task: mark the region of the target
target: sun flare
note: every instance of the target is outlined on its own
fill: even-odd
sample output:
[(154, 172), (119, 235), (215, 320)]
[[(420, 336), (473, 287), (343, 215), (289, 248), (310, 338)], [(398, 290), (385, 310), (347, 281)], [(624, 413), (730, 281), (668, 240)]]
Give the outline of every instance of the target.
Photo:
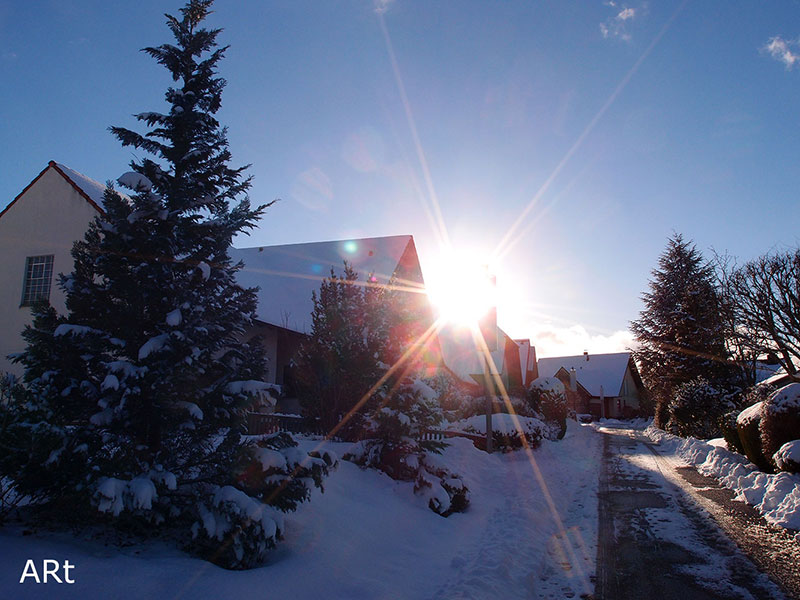
[(440, 318), (445, 322), (463, 326), (475, 325), (491, 308), (496, 306), (497, 299), (494, 278), (490, 275), (487, 265), (452, 255), (444, 257), (431, 267), (430, 274), (426, 279), (426, 285), (430, 302)]

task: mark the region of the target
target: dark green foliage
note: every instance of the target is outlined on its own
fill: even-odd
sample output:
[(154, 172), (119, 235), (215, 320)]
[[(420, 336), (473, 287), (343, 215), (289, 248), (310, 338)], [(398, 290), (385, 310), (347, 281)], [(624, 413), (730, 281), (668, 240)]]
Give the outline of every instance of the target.
[(728, 398), (725, 392), (714, 387), (701, 376), (677, 387), (672, 400), (668, 406), (668, 412), (669, 418), (665, 428), (670, 432), (683, 437), (694, 437), (700, 439), (707, 439), (716, 437), (720, 434), (719, 421), (722, 416), (734, 408), (733, 404)]
[(740, 439), (736, 421), (738, 415), (740, 411), (736, 409), (723, 414), (719, 419), (718, 426), (724, 439), (725, 439), (728, 450), (742, 454), (746, 453)]
[(649, 283), (649, 290), (641, 296), (646, 307), (630, 325), (639, 347), (634, 353), (645, 386), (649, 389), (655, 404), (656, 426), (664, 427), (668, 416), (666, 408), (678, 386), (701, 376), (714, 385), (727, 385), (732, 373), (729, 361), (719, 295), (715, 286), (713, 271), (693, 245), (677, 233), (669, 240)]
[[(319, 292), (313, 294), (312, 331), (298, 353), (296, 374), (298, 394), (306, 415), (320, 420), (324, 431), (332, 431), (359, 403), (366, 404), (371, 389), (378, 381), (385, 370), (378, 359), (385, 354), (389, 336), (389, 326), (387, 306), (384, 302), (388, 294), (385, 288), (374, 285), (361, 285), (356, 272), (345, 262), (343, 277), (338, 277), (332, 269), (330, 277), (323, 280)], [(337, 434), (350, 439), (358, 439), (361, 424), (358, 417), (350, 417), (347, 428)]]
[(555, 429), (555, 439), (563, 439), (567, 428), (566, 420), (568, 411), (566, 394), (562, 382), (554, 377), (540, 377), (532, 382), (527, 393), (527, 402), (534, 415), (539, 416)]
[(772, 465), (765, 457), (762, 451), (760, 428), (760, 422), (763, 416), (763, 403), (756, 403), (749, 408), (746, 415), (740, 414), (737, 420), (737, 428), (742, 447), (747, 458), (763, 472), (772, 473)]
[(800, 439), (800, 383), (792, 383), (774, 392), (764, 404), (761, 420), (759, 426), (762, 453), (765, 459), (773, 464), (773, 455), (787, 442)]

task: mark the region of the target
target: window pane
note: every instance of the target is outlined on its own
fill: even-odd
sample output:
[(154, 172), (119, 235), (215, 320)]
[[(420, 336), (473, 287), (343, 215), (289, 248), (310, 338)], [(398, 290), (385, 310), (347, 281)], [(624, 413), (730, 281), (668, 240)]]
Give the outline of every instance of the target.
[(22, 306), (28, 306), (32, 304), (37, 300), (42, 299), (49, 300), (49, 295), (52, 281), (53, 255), (41, 256), (27, 257), (26, 261), (25, 278), (23, 288)]

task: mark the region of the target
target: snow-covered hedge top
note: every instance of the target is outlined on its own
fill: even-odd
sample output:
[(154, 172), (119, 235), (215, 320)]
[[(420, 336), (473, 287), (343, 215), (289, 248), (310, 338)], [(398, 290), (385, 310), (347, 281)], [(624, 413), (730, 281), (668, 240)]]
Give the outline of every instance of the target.
[(773, 459), (779, 469), (784, 470), (789, 466), (789, 463), (793, 463), (796, 465), (800, 465), (800, 440), (795, 440), (786, 443), (773, 455)]
[(543, 391), (552, 392), (558, 394), (565, 394), (565, 387), (559, 379), (555, 377), (539, 377), (530, 384), (531, 389), (535, 388)]
[(792, 383), (775, 391), (767, 401), (766, 410), (773, 414), (777, 414), (791, 412), (796, 412), (800, 411), (800, 383)]
[(760, 418), (764, 402), (762, 401), (755, 404), (742, 411), (737, 418), (737, 425), (740, 426), (745, 427), (750, 424), (751, 421)]
[[(515, 432), (519, 433), (519, 429), (532, 432), (537, 431), (542, 432), (545, 428), (544, 422), (536, 418), (528, 417), (516, 416), (504, 413), (492, 414), (492, 431), (499, 432), (504, 435), (509, 435)], [(454, 423), (450, 427), (464, 431), (473, 431), (485, 435), (486, 431), (486, 415), (477, 415)]]

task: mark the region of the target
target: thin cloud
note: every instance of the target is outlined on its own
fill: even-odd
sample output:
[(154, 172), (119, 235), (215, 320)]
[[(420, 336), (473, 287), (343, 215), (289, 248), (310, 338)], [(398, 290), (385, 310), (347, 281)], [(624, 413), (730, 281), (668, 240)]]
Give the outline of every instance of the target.
[(792, 49), (800, 48), (800, 41), (785, 40), (780, 36), (773, 36), (761, 50), (767, 53), (773, 58), (783, 63), (788, 71), (796, 66), (800, 60), (800, 53)]
[(390, 7), (394, 2), (394, 0), (374, 0), (374, 11), (379, 14), (384, 14), (388, 11)]
[(330, 179), (327, 174), (318, 167), (312, 167), (298, 175), (291, 190), (291, 197), (309, 210), (316, 212), (328, 212), (330, 202), (333, 198), (332, 184)]
[(608, 2), (604, 4), (617, 10), (616, 15), (607, 19), (607, 20), (600, 24), (600, 31), (604, 38), (616, 38), (626, 41), (631, 41), (631, 35), (628, 29), (628, 25), (633, 22), (639, 12), (637, 8), (623, 7), (619, 10), (617, 4), (613, 2)]

